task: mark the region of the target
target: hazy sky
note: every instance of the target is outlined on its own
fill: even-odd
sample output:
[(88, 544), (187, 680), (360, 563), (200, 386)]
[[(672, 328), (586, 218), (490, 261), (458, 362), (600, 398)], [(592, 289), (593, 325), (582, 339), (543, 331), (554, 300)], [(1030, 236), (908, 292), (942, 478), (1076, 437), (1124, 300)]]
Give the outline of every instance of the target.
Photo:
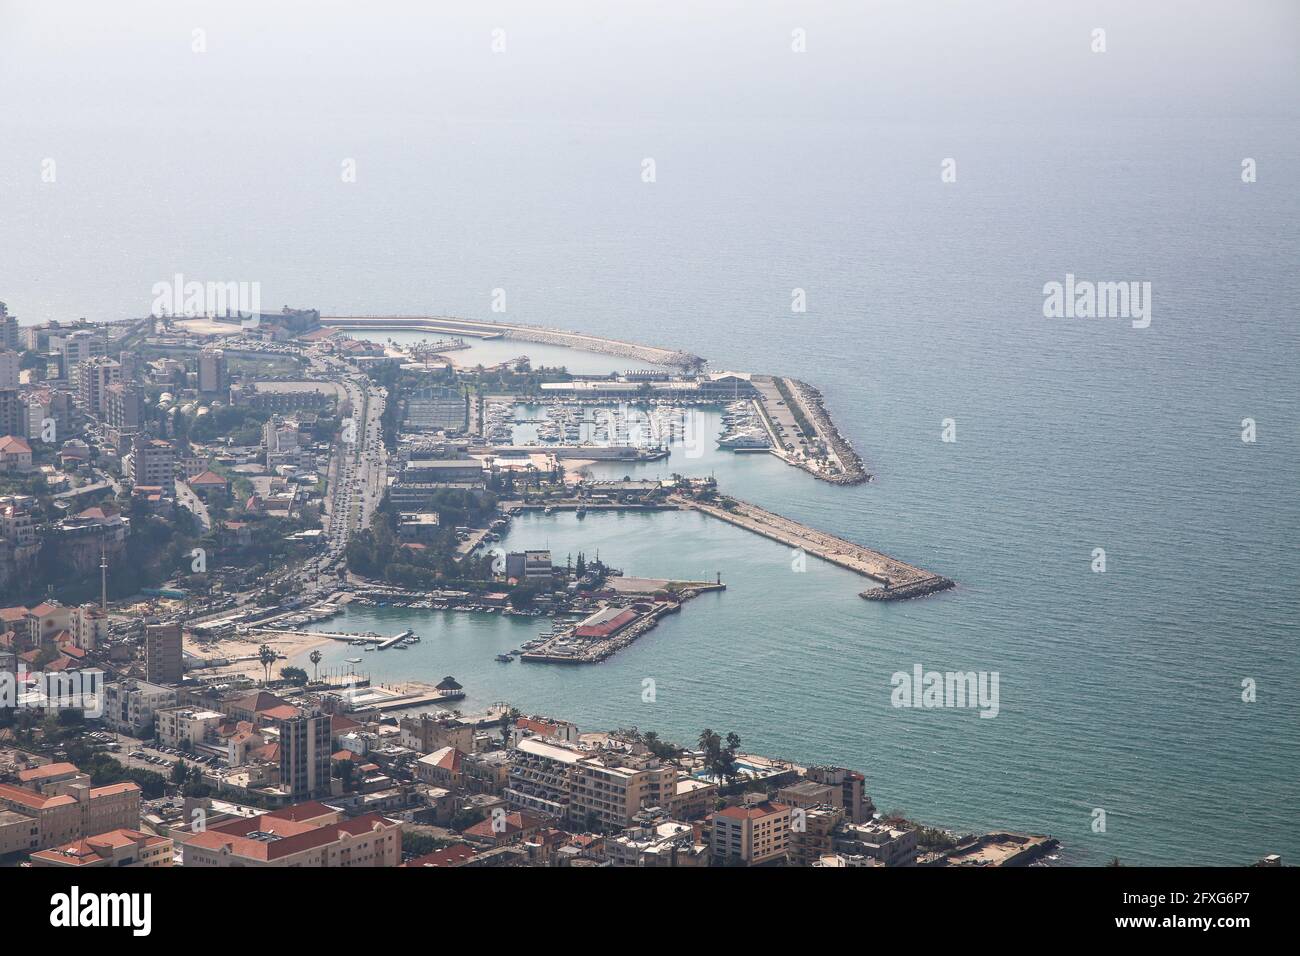
[[(1092, 2), (997, 0), (574, 2), (267, 0), (0, 0), (0, 295), (23, 321), (143, 314), (154, 281), (174, 273), (261, 281), (273, 301), (333, 308), (435, 309), (479, 315), (488, 289), (509, 284), (520, 320), (594, 323), (699, 269), (701, 288), (720, 289), (716, 268), (737, 288), (749, 288), (796, 260), (825, 263), (858, 247), (828, 232), (828, 224), (892, 235), (918, 224), (916, 202), (933, 200), (940, 158), (962, 156), (963, 193), (1003, 212), (1022, 208), (1033, 190), (1045, 204), (1028, 227), (1037, 246), (1070, 204), (1095, 212), (1098, 202), (1189, 236), (1206, 188), (1237, 185), (1242, 156), (1262, 161), (1257, 200), (1290, 182), (1299, 160), (1300, 12), (1298, 0)], [(639, 177), (644, 156), (660, 162), (659, 184), (648, 192)], [(1159, 209), (1149, 203), (1155, 192), (1181, 189), (1193, 198)], [(362, 171), (353, 188), (340, 181), (343, 159), (355, 157)], [(1130, 179), (1140, 203), (1111, 187), (1119, 176)], [(715, 265), (723, 248), (736, 249), (736, 267)], [(794, 31), (804, 31), (806, 52), (793, 52)], [(1105, 30), (1105, 53), (1092, 52), (1098, 28)], [(57, 164), (57, 183), (44, 179), (46, 164)]]
[[(421, 119), (634, 121), (641, 118), (708, 121), (736, 118), (845, 121), (857, 116), (948, 118), (982, 116), (1060, 118), (1099, 112), (1110, 116), (1296, 116), (1300, 74), (1300, 5), (1292, 0), (1061, 2), (1057, 0), (893, 0), (889, 2), (657, 2), (650, 4), (587, 2), (388, 2), (117, 0), (0, 0), (0, 125), (34, 129), (98, 123), (134, 127), (163, 142), (174, 129), (227, 128), (232, 138), (270, 126), (296, 129), (386, 114)], [(806, 30), (807, 53), (791, 54), (794, 29)], [(1106, 53), (1092, 53), (1092, 30), (1106, 29)], [(193, 30), (206, 30), (207, 53), (192, 53)], [(506, 53), (492, 52), (494, 29), (505, 30)]]

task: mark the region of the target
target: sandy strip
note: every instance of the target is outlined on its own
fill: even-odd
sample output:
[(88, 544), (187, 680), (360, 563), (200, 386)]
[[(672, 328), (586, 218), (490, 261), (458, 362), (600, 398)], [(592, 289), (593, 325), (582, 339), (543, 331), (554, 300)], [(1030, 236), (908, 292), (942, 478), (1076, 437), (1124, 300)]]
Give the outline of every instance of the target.
[[(292, 665), (302, 667), (310, 671), (311, 666), (306, 656), (314, 649), (334, 643), (329, 639), (268, 632), (201, 642), (187, 638), (183, 647), (186, 652), (205, 659), (224, 658), (235, 662), (225, 666), (206, 668), (192, 672), (196, 675), (229, 675), (242, 674), (260, 680), (264, 677), (264, 670), (256, 656), (261, 645), (266, 644), (282, 658), (270, 667), (272, 678), (277, 677), (281, 668)], [(235, 658), (252, 658), (248, 660), (233, 661)]]

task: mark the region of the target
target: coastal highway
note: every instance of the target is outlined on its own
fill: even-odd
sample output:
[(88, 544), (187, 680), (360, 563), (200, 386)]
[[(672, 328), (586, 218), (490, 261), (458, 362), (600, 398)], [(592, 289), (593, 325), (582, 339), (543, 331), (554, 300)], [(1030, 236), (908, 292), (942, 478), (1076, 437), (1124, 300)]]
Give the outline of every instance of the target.
[(317, 356), (312, 363), (312, 375), (342, 385), (350, 411), (337, 435), (327, 475), (328, 499), (323, 520), (327, 541), (326, 554), (306, 566), (301, 575), (303, 584), (315, 585), (318, 577), (341, 567), (348, 542), (355, 531), (367, 528), (382, 498), (387, 476), (387, 453), (382, 440), (382, 417), (387, 401), (387, 393), (345, 362), (328, 356)]

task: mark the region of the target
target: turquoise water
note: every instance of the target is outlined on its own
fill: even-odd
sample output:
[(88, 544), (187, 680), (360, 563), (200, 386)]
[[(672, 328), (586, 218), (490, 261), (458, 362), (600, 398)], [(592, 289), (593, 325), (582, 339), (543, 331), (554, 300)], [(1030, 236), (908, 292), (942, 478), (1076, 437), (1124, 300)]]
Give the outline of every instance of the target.
[[(425, 677), (456, 674), (477, 704), (502, 699), (597, 728), (633, 723), (677, 739), (735, 729), (753, 750), (861, 768), (878, 803), (942, 825), (1052, 832), (1073, 862), (1243, 863), (1270, 851), (1300, 858), (1300, 498), (1296, 493), (1300, 135), (1275, 40), (1295, 37), (1294, 13), (1230, 19), (1238, 47), (1266, 50), (1248, 69), (1229, 68), (1213, 30), (1179, 35), (1184, 68), (1150, 74), (1172, 50), (1124, 43), (1090, 62), (1043, 5), (1016, 5), (974, 30), (882, 30), (828, 4), (807, 59), (785, 52), (789, 26), (729, 10), (699, 30), (647, 16), (636, 24), (512, 19), (512, 59), (486, 55), (488, 21), (450, 30), (338, 14), (337, 38), (306, 17), (292, 27), (311, 57), (270, 48), (238, 17), (217, 21), (207, 59), (190, 55), (186, 11), (160, 12), (155, 34), (54, 48), (68, 32), (35, 6), (0, 37), (4, 126), (0, 176), (0, 295), (24, 321), (145, 314), (154, 282), (171, 276), (260, 282), (265, 303), (314, 306), (326, 313), (442, 313), (489, 319), (492, 289), (508, 290), (509, 319), (691, 349), (720, 367), (782, 372), (812, 381), (879, 480), (859, 488), (832, 488), (769, 459), (707, 456), (680, 469), (714, 468), (725, 490), (957, 579), (958, 590), (898, 606), (861, 601), (856, 578), (814, 562), (797, 575), (784, 548), (694, 516), (587, 517), (520, 520), (508, 543), (600, 552), (632, 574), (723, 574), (729, 590), (702, 598), (607, 664), (571, 670), (492, 661), (531, 634), (531, 624), (474, 616), (351, 611), (347, 623), (390, 631), (419, 618), (419, 649), (363, 655), (367, 665)], [(999, 672), (1001, 714), (891, 708), (890, 674), (914, 666)], [(1043, 318), (1042, 286), (1066, 276), (1153, 283), (1153, 324)], [(1139, 13), (1111, 10), (1112, 38), (1142, 32)], [(40, 158), (58, 158), (58, 184), (39, 181)], [(341, 158), (358, 158), (357, 183), (339, 182)], [(942, 158), (958, 158), (958, 182), (939, 181)], [(1259, 182), (1241, 183), (1240, 162), (1257, 158)], [(1258, 421), (1258, 443), (1239, 441), (1244, 417)], [(657, 703), (641, 704), (642, 678), (657, 680)], [(1107, 833), (1091, 833), (1093, 808), (1108, 811)], [(642, 158), (656, 158), (657, 182), (640, 181)], [(957, 420), (957, 443), (939, 441), (943, 419)], [(806, 290), (808, 312), (790, 312), (792, 289)], [(1089, 571), (1095, 547), (1107, 550), (1107, 573)], [(1258, 681), (1258, 701), (1240, 701), (1242, 679)], [(579, 74), (550, 83), (555, 64), (573, 64)], [(628, 365), (597, 356), (588, 371)]]

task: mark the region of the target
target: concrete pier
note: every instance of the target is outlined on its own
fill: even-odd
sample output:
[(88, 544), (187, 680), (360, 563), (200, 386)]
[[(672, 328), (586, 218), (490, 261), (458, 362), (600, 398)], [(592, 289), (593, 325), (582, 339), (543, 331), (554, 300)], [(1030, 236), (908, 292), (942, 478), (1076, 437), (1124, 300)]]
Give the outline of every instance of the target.
[(952, 580), (904, 563), (882, 553), (833, 535), (822, 532), (749, 503), (734, 499), (734, 509), (685, 497), (673, 497), (681, 508), (698, 511), (807, 553), (881, 583), (884, 587), (861, 592), (862, 597), (869, 600), (899, 600), (917, 597), (954, 587)]
[(794, 379), (755, 374), (751, 379), (757, 393), (755, 404), (764, 428), (772, 442), (771, 453), (792, 465), (806, 471), (821, 480), (836, 484), (851, 485), (869, 481), (871, 476), (850, 444), (839, 432), (823, 407), (820, 393), (806, 383)]
[(619, 356), (655, 364), (693, 369), (703, 366), (705, 359), (687, 352), (627, 342), (583, 333), (518, 324), (479, 321), (452, 317), (419, 316), (321, 316), (321, 326), (340, 328), (397, 331), (423, 331), (481, 338), (503, 338), (554, 345)]

